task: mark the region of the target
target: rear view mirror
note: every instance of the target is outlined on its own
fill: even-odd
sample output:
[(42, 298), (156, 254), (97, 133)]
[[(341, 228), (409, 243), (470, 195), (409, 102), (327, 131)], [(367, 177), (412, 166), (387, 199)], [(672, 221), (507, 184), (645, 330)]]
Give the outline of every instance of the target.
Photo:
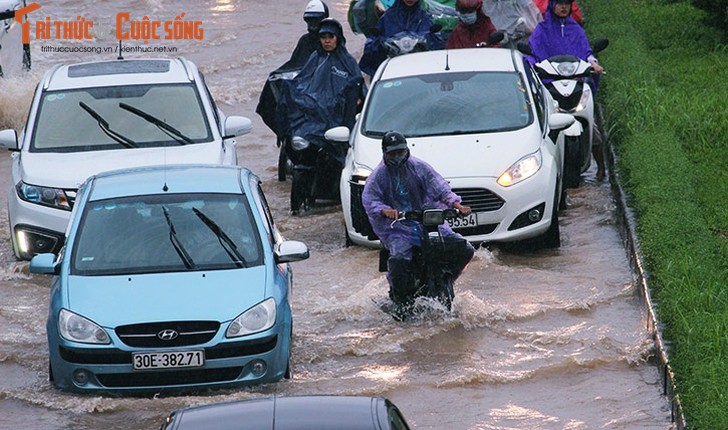
[(225, 119), (224, 130), (224, 138), (229, 138), (244, 135), (250, 133), (252, 130), (252, 121), (248, 118), (240, 116), (230, 116)]

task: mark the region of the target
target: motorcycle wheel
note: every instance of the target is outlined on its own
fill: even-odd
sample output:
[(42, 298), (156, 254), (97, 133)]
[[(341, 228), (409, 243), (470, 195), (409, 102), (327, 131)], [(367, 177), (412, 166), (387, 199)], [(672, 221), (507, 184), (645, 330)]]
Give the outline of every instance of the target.
[(565, 188), (576, 188), (580, 186), (582, 178), (581, 177), (581, 156), (580, 152), (581, 144), (581, 139), (586, 137), (582, 135), (580, 136), (566, 136), (565, 141), (564, 168), (564, 175), (563, 184)]

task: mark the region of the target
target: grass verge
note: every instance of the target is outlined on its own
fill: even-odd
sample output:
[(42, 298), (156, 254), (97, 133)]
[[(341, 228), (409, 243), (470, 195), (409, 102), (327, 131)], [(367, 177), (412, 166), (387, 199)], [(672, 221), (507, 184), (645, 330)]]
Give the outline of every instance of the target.
[(598, 97), (605, 110), (605, 123), (619, 158), (617, 164), (638, 223), (637, 234), (651, 276), (650, 285), (665, 339), (671, 345), (668, 352), (688, 425), (696, 429), (728, 429), (728, 152), (728, 111), (726, 107), (728, 51), (720, 31), (704, 25), (704, 13), (684, 1), (636, 0), (579, 0), (585, 11), (590, 39), (609, 37), (611, 46), (599, 56), (606, 71)]

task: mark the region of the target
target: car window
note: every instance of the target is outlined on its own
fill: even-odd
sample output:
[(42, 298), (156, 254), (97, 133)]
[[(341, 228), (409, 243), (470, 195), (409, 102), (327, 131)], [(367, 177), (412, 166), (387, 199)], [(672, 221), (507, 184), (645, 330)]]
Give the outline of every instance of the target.
[(80, 275), (121, 274), (226, 269), (255, 266), (263, 264), (261, 241), (246, 197), (236, 194), (173, 194), (93, 201), (86, 204), (74, 243), (72, 257), (72, 273)]
[(545, 132), (546, 128), (545, 125), (545, 102), (543, 92), (543, 87), (540, 80), (528, 62), (524, 58), (524, 66), (527, 71), (527, 77), (529, 85), (534, 101), (534, 103), (541, 128)]
[[(47, 91), (42, 94), (33, 130), (30, 152), (71, 152), (116, 149), (131, 147), (152, 147), (181, 144), (180, 139), (187, 144), (212, 141), (212, 135), (196, 87), (191, 84), (167, 84), (163, 85), (135, 85), (89, 88), (59, 91)], [(156, 118), (178, 131), (178, 134), (171, 133), (140, 115), (129, 110), (135, 110)], [(100, 123), (106, 123), (109, 129), (123, 140), (127, 139), (132, 144), (124, 145), (104, 131)], [(123, 106), (132, 107), (124, 110)]]
[(391, 130), (397, 130), (409, 137), (494, 132), (518, 129), (528, 126), (533, 120), (526, 89), (519, 73), (510, 72), (462, 72), (426, 75), (379, 81), (373, 87), (363, 120), (362, 133), (370, 137), (379, 137)]

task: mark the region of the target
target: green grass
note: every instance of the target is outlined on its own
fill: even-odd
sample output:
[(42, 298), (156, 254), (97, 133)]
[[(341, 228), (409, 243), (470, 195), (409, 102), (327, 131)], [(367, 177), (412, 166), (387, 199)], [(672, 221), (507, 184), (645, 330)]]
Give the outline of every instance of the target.
[(704, 24), (705, 13), (692, 7), (688, 1), (628, 0), (582, 0), (588, 22), (587, 31), (591, 39), (609, 37), (611, 46), (599, 56), (606, 71), (598, 97), (604, 108), (611, 143), (618, 155), (617, 166), (637, 217), (637, 234), (651, 276), (650, 284), (669, 349), (670, 361), (676, 376), (677, 388), (689, 427), (697, 429), (728, 429), (728, 154), (728, 110), (726, 106), (728, 93), (728, 49), (720, 31)]

